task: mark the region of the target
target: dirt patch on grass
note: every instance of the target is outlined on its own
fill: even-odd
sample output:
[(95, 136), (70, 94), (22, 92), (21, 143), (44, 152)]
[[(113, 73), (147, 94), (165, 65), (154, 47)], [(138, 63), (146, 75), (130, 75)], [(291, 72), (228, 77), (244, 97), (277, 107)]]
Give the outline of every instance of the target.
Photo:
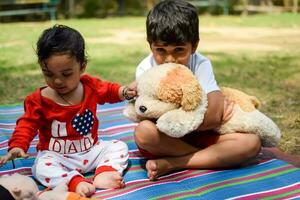
[[(229, 27), (224, 27), (218, 28), (211, 27), (207, 28), (200, 29), (200, 36), (199, 51), (221, 51), (229, 53), (232, 51), (248, 50), (259, 51), (280, 51), (289, 49), (290, 50), (297, 50), (298, 46), (300, 46), (300, 29), (286, 28), (279, 29), (269, 28), (251, 28)], [(146, 42), (146, 33), (142, 30), (138, 30), (124, 29), (119, 31), (112, 30), (108, 30), (111, 34), (110, 36), (93, 38), (86, 38), (87, 42), (92, 43), (109, 43), (127, 45), (131, 45), (140, 42)], [(295, 38), (291, 41), (290, 38)]]
[[(201, 37), (200, 48), (207, 51), (222, 51), (226, 52), (243, 50), (262, 51), (277, 51), (296, 50), (300, 43), (299, 34), (300, 36), (300, 29), (290, 29), (258, 28), (248, 28), (226, 27), (224, 28), (207, 28), (201, 31)], [(296, 38), (291, 42), (290, 38)]]
[(15, 46), (23, 46), (27, 45), (27, 42), (23, 40), (16, 40), (14, 41), (10, 41), (4, 42), (0, 44), (0, 48), (3, 48)]
[(93, 44), (102, 43), (109, 43), (125, 45), (131, 45), (139, 42), (147, 40), (145, 39), (146, 37), (144, 32), (139, 30), (125, 29), (122, 30), (115, 31), (107, 31), (109, 32), (111, 36), (101, 37), (95, 37), (91, 38), (91, 37), (86, 38), (86, 41)]

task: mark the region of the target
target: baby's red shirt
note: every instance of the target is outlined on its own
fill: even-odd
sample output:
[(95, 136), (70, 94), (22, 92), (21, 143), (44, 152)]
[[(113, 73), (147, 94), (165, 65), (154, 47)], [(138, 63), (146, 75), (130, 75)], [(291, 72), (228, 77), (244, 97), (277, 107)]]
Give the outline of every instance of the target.
[(10, 140), (9, 141), (9, 150), (15, 147), (22, 148), (26, 153), (32, 140), (38, 133), (39, 139), (37, 146), (37, 150), (49, 150), (64, 154), (81, 152), (90, 149), (98, 140), (98, 120), (96, 114), (97, 104), (114, 103), (122, 101), (119, 96), (119, 91), (120, 85), (116, 83), (107, 82), (84, 74), (81, 78), (84, 90), (84, 99), (79, 105), (63, 106), (58, 104), (52, 100), (42, 96), (41, 93), (42, 88), (38, 89), (27, 97), (24, 102), (24, 110), (25, 112), (17, 121), (16, 127)]

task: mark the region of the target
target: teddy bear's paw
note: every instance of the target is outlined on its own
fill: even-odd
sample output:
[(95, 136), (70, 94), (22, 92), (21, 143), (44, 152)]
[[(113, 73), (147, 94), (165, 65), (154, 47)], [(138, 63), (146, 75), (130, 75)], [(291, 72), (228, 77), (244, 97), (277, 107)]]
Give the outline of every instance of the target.
[(51, 190), (46, 190), (39, 194), (39, 200), (63, 200), (67, 199), (68, 192), (68, 188), (67, 183), (63, 182), (61, 183), (53, 189)]
[(262, 146), (267, 147), (273, 147), (277, 146), (280, 140), (281, 136), (281, 132), (280, 130), (275, 123), (270, 124), (270, 126), (268, 128), (266, 127), (265, 131), (260, 133), (260, 136), (262, 140)]
[(195, 130), (199, 127), (203, 120), (203, 115), (202, 117), (199, 111), (200, 110), (197, 110), (190, 112), (183, 111), (182, 109), (176, 109), (178, 110), (173, 110), (166, 113), (160, 117), (157, 121), (157, 126), (160, 131), (172, 137), (180, 138), (189, 133)]

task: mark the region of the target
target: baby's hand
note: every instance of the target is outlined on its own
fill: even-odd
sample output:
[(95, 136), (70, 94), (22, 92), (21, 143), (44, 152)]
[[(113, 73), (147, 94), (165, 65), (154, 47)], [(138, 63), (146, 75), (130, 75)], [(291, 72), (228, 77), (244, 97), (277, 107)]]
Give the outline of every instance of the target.
[(137, 85), (136, 81), (133, 82), (129, 84), (130, 85), (124, 87), (122, 94), (125, 99), (128, 100), (132, 100), (136, 95), (137, 97)]
[(91, 196), (95, 193), (96, 189), (95, 186), (90, 183), (83, 181), (84, 182), (80, 182), (76, 187), (76, 193), (83, 197), (87, 197)]
[(137, 82), (135, 81), (133, 82), (128, 85), (128, 90), (127, 91), (128, 95), (133, 97), (137, 96)]
[(4, 165), (6, 162), (15, 158), (20, 158), (18, 157), (24, 158), (28, 158), (29, 156), (29, 154), (26, 154), (23, 149), (16, 147), (14, 148), (13, 148), (4, 156), (0, 158), (0, 166)]
[(225, 98), (224, 101), (224, 107), (222, 119), (222, 124), (223, 124), (230, 120), (233, 114), (233, 108), (235, 104), (235, 102), (231, 100), (229, 100)]

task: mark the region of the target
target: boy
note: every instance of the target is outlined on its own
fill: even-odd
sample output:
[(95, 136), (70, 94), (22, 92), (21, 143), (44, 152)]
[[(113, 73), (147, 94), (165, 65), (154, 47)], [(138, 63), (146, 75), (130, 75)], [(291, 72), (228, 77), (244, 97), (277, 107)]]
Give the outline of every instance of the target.
[(146, 164), (147, 173), (150, 180), (154, 180), (159, 176), (174, 170), (189, 168), (217, 168), (228, 167), (238, 165), (257, 155), (261, 147), (260, 138), (253, 134), (238, 133), (222, 135), (209, 131), (218, 126), (229, 118), (232, 113), (232, 103), (227, 103), (221, 93), (215, 79), (210, 61), (202, 55), (196, 52), (199, 40), (199, 28), (198, 15), (195, 7), (185, 1), (173, 0), (167, 0), (159, 3), (149, 12), (146, 23), (147, 37), (152, 53), (139, 64), (136, 71), (136, 77), (138, 77), (144, 72), (154, 66), (164, 63), (173, 62), (185, 65), (195, 74), (208, 97), (208, 107), (203, 124), (194, 132), (182, 138), (172, 138), (163, 133), (159, 132), (154, 122), (147, 120), (140, 122), (136, 128), (134, 134), (136, 142), (142, 153), (151, 158)]

